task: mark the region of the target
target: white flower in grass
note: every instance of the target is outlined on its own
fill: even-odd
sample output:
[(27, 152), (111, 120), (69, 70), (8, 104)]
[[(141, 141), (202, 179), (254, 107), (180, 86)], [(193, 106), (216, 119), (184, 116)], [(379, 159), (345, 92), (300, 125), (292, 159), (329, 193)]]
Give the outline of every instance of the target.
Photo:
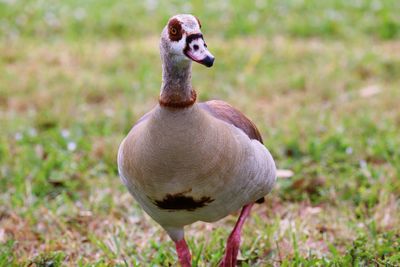
[(360, 168), (364, 170), (368, 168), (367, 162), (364, 160), (360, 160), (359, 163)]
[(69, 137), (70, 135), (70, 131), (66, 129), (62, 129), (61, 132), (61, 136), (65, 139)]
[(23, 136), (21, 132), (17, 132), (14, 137), (16, 139), (14, 140), (20, 141), (23, 137)]
[(71, 141), (72, 142), (68, 142), (67, 147), (68, 150), (71, 151), (75, 151), (77, 147), (77, 144), (75, 142)]

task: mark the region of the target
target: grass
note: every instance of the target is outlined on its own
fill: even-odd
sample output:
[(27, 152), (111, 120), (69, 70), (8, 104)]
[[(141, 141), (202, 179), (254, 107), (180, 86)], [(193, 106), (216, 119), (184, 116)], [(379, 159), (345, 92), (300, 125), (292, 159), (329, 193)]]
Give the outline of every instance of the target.
[[(400, 115), (398, 110), (400, 75), (400, 1), (390, 1), (256, 1), (255, 7), (246, 1), (221, 1), (204, 4), (199, 0), (191, 3), (147, 1), (140, 3), (125, 1), (32, 1), (2, 0), (0, 8), (0, 266), (34, 266), (167, 266), (176, 264), (175, 248), (163, 230), (143, 212), (119, 181), (116, 166), (116, 153), (119, 143), (136, 120), (156, 103), (161, 80), (158, 47), (159, 34), (168, 17), (179, 12), (193, 12), (201, 19), (207, 44), (216, 57), (216, 65), (210, 69), (194, 65), (193, 82), (201, 100), (223, 99), (243, 110), (258, 126), (279, 167), (293, 170), (294, 177), (279, 180), (275, 189), (264, 204), (257, 206), (245, 226), (240, 258), (240, 266), (398, 266), (400, 259)], [(197, 223), (187, 227), (187, 237), (197, 266), (216, 266), (222, 255), (225, 241), (237, 217), (230, 216), (214, 224)]]

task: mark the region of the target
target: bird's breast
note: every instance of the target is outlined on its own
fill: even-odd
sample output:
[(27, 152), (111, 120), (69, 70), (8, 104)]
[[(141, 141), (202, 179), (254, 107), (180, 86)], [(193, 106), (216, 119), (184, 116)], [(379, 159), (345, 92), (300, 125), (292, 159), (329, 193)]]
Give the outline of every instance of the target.
[[(156, 114), (146, 122), (139, 125), (128, 135), (120, 149), (120, 171), (130, 191), (153, 218), (165, 213), (174, 212), (182, 213), (189, 212), (191, 216), (187, 215), (187, 220), (181, 218), (182, 221), (199, 220), (211, 221), (222, 217), (238, 208), (251, 198), (252, 191), (257, 190), (257, 174), (256, 165), (250, 162), (256, 162), (257, 155), (249, 139), (236, 128), (219, 121), (214, 121), (206, 115), (201, 113), (193, 114), (189, 113), (172, 116), (168, 114)], [(185, 218), (185, 214), (180, 214)]]
[[(195, 197), (207, 201), (211, 197), (204, 195), (202, 191), (210, 192), (212, 188), (217, 187), (224, 184), (224, 178), (228, 176), (240, 153), (238, 144), (229, 139), (229, 132), (215, 124), (207, 121), (199, 115), (189, 113), (174, 117), (160, 115), (142, 126), (131, 139), (131, 147), (126, 152), (125, 158), (130, 162), (134, 161), (130, 176), (135, 177), (135, 185), (141, 188), (159, 204), (161, 198), (171, 199), (171, 195), (175, 194), (179, 197), (191, 193)], [(147, 132), (141, 135), (140, 132)]]

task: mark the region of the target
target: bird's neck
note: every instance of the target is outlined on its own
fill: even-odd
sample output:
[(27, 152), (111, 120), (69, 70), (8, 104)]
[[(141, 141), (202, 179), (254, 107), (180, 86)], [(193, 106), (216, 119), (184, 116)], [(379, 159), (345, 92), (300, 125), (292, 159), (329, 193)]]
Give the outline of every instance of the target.
[(187, 60), (179, 60), (173, 57), (166, 56), (162, 58), (163, 63), (162, 66), (163, 69), (162, 74), (162, 83), (160, 96), (159, 101), (160, 105), (173, 108), (184, 108), (193, 105), (196, 100), (196, 92), (192, 89), (191, 78), (191, 61)]

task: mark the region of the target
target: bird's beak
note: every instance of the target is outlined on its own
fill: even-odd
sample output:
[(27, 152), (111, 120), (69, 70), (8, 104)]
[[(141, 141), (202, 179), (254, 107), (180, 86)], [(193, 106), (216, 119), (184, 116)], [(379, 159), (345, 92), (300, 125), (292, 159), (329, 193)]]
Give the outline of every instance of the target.
[(209, 51), (201, 33), (196, 33), (198, 34), (191, 34), (186, 37), (186, 45), (184, 50), (184, 54), (189, 58), (194, 61), (204, 65), (210, 68), (213, 64), (215, 59), (214, 57)]

